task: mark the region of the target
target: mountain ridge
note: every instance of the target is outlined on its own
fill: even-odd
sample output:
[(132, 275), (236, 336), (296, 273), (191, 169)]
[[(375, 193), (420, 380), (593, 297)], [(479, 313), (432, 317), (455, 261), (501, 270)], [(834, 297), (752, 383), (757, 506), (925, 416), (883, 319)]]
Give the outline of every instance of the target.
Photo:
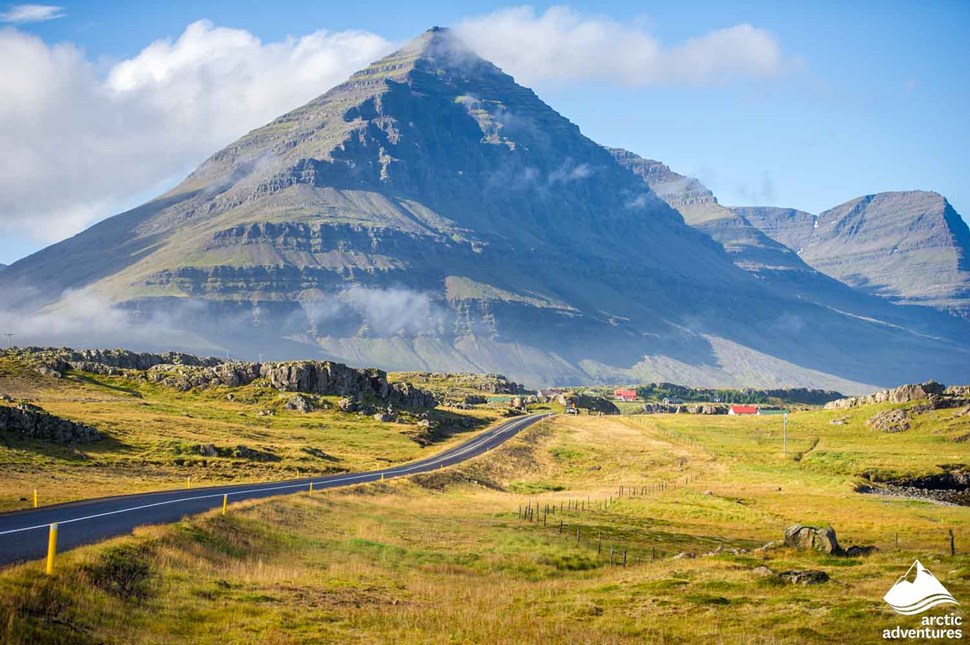
[[(350, 77), (347, 81), (216, 152), (170, 192), (12, 265), (0, 279), (7, 289), (20, 287), (23, 306), (72, 316), (65, 295), (79, 290), (100, 296), (130, 314), (154, 320), (159, 316), (199, 337), (240, 352), (299, 358), (300, 351), (354, 365), (377, 365), (385, 369), (502, 372), (525, 384), (678, 380), (703, 385), (818, 386), (853, 393), (881, 384), (961, 372), (966, 346), (948, 335), (931, 339), (921, 328), (867, 319), (796, 298), (737, 265), (723, 246), (692, 226), (640, 178), (509, 75), (465, 49), (447, 30), (435, 29)], [(792, 254), (748, 225), (744, 234), (759, 234), (776, 257)]]
[(912, 190), (877, 193), (857, 197), (815, 216), (800, 211), (758, 207), (742, 207), (733, 209), (770, 236), (794, 250), (811, 266), (855, 288), (899, 303), (924, 305), (965, 316), (970, 315), (970, 228), (942, 195), (931, 191)]

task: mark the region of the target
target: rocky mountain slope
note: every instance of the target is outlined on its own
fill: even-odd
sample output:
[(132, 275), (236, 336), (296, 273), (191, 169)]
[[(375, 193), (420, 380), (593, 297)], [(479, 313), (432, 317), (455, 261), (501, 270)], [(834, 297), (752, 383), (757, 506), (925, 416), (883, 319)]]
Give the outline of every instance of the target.
[(777, 241), (798, 252), (801, 258), (816, 269), (857, 289), (901, 303), (924, 305), (965, 315), (970, 314), (970, 229), (960, 216), (942, 196), (934, 192), (911, 191), (883, 193), (859, 197), (815, 216), (798, 211), (772, 208), (740, 208), (734, 210)]
[[(946, 336), (959, 341), (968, 330), (965, 324), (921, 307), (899, 307), (874, 294), (867, 294), (808, 264), (801, 256), (802, 246), (815, 233), (817, 217), (808, 213), (781, 208), (728, 208), (719, 204), (714, 194), (698, 180), (678, 174), (660, 162), (646, 159), (626, 150), (609, 149), (620, 164), (634, 172), (669, 205), (681, 213), (687, 223), (706, 234), (720, 244), (738, 267), (755, 274), (766, 288), (854, 316), (919, 331), (929, 335)], [(928, 275), (923, 278), (930, 283), (934, 278)]]
[(713, 193), (697, 179), (680, 175), (661, 162), (643, 158), (629, 151), (618, 148), (607, 148), (619, 163), (634, 172), (663, 200), (682, 215), (686, 223), (708, 235), (723, 246), (736, 265), (746, 270), (760, 272), (764, 270), (781, 269), (803, 271), (809, 269), (788, 247), (774, 240), (752, 225), (741, 215), (719, 204)]
[[(967, 366), (966, 335), (938, 332), (931, 338), (921, 321), (889, 322), (823, 305), (767, 283), (702, 231), (695, 230), (639, 177), (511, 77), (464, 48), (447, 30), (433, 29), (313, 101), (252, 132), (214, 155), (169, 193), (16, 263), (3, 272), (0, 285), (25, 310), (43, 308), (50, 315), (74, 316), (72, 289), (112, 301), (142, 327), (164, 321), (188, 344), (194, 337), (252, 358), (259, 352), (277, 358), (316, 356), (393, 370), (502, 373), (527, 385), (586, 382), (679, 381), (704, 386), (813, 386), (853, 393), (904, 380), (957, 377)], [(763, 271), (804, 269), (796, 256), (750, 227), (733, 224), (724, 228), (755, 239), (763, 248), (736, 247)], [(696, 185), (685, 192), (703, 208), (713, 207)], [(716, 216), (741, 222), (717, 204)]]

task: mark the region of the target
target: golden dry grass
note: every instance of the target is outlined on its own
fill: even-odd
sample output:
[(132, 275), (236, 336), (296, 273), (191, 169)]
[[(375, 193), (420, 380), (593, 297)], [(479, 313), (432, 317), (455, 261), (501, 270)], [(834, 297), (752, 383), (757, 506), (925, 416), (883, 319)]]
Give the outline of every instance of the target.
[[(749, 420), (719, 420), (714, 431), (703, 418), (560, 418), (542, 423), (488, 455), (452, 470), (361, 487), (235, 505), (228, 516), (210, 514), (65, 554), (53, 579), (43, 576), (36, 562), (0, 574), (0, 638), (7, 641), (128, 642), (517, 642), (733, 642), (742, 643), (878, 642), (885, 627), (915, 624), (916, 619), (894, 616), (880, 597), (918, 556), (958, 598), (970, 598), (970, 557), (947, 555), (944, 530), (953, 527), (962, 548), (967, 548), (969, 509), (852, 493), (855, 477), (785, 458), (757, 439), (766, 429)], [(783, 549), (702, 557), (717, 547), (747, 548), (780, 538), (788, 523), (831, 520), (844, 543), (875, 543), (883, 550), (867, 558), (843, 558)], [(129, 548), (127, 559), (149, 564), (149, 593), (141, 600), (107, 591), (91, 582), (112, 550)], [(760, 563), (777, 570), (822, 569), (832, 577), (827, 584), (809, 586), (777, 584), (752, 571)], [(524, 503), (550, 505), (589, 498), (594, 510), (558, 512), (545, 522), (521, 520), (516, 510)], [(609, 566), (607, 547), (597, 552), (597, 537), (628, 552), (628, 567)], [(667, 489), (615, 498), (619, 487), (661, 485)], [(906, 536), (896, 551), (886, 527), (896, 527)], [(692, 560), (670, 557), (680, 550), (700, 555)], [(559, 518), (569, 529), (559, 534)]]

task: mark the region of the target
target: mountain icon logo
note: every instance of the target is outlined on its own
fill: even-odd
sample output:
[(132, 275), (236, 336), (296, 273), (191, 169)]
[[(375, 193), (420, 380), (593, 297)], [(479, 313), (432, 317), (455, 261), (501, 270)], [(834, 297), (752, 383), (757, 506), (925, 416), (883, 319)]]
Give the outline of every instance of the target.
[[(899, 578), (882, 599), (896, 612), (903, 615), (913, 615), (921, 613), (935, 606), (946, 603), (959, 604), (944, 586), (917, 559), (905, 574)], [(915, 568), (915, 578), (911, 580), (907, 579)]]

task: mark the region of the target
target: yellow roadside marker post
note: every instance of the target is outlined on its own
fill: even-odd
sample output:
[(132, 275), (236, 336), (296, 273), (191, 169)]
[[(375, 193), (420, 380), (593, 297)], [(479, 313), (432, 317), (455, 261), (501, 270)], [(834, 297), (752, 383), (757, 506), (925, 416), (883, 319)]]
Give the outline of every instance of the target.
[(384, 475), (384, 473), (381, 473), (380, 481), (382, 481), (383, 482), (385, 478)]
[(313, 482), (311, 481), (309, 485), (309, 494), (312, 494), (313, 490)]
[(191, 478), (187, 476), (186, 479), (186, 488), (189, 489), (191, 488), (190, 479)]
[(34, 508), (38, 508), (38, 492), (36, 488), (35, 488), (33, 492), (33, 506)]
[(46, 575), (53, 575), (57, 541), (58, 527), (57, 522), (50, 524), (49, 531), (49, 540), (46, 567)]
[(222, 508), (222, 514), (225, 515), (227, 511), (227, 501), (228, 495), (224, 493), (224, 496)]

